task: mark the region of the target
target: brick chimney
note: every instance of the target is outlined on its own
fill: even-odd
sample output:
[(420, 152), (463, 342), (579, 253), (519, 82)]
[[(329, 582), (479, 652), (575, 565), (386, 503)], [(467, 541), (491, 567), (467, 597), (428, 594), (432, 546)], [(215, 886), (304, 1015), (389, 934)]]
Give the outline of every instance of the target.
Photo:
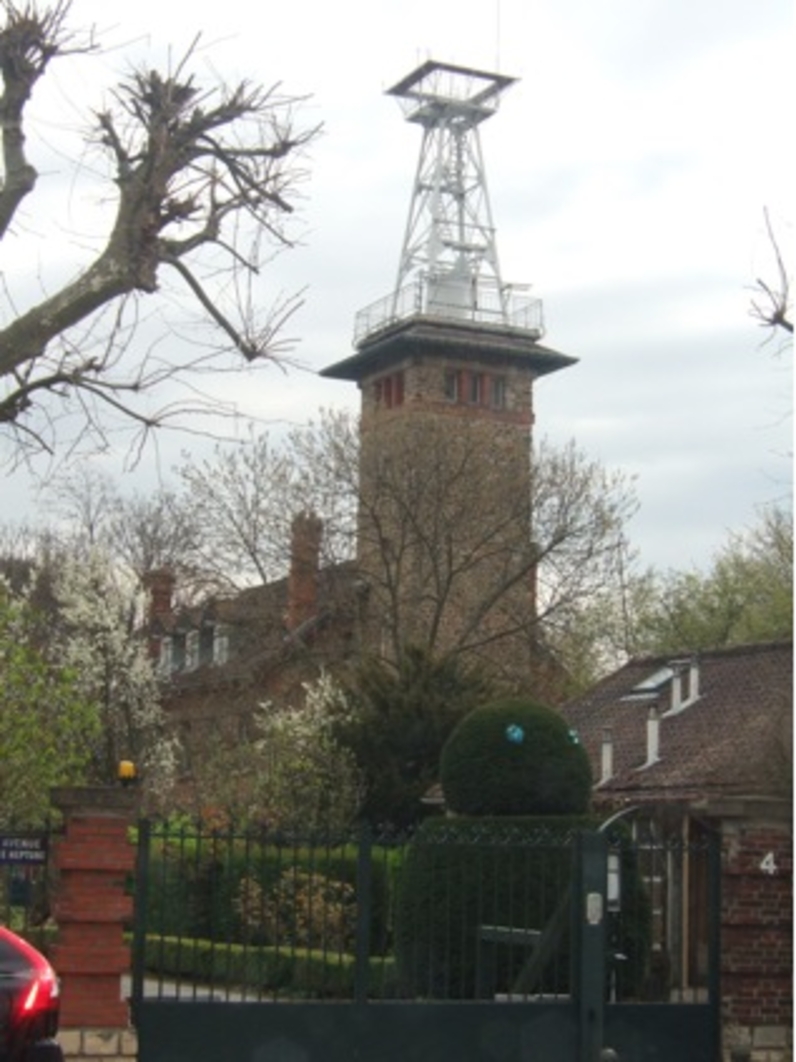
[(318, 579), (321, 541), (323, 525), (321, 520), (314, 513), (299, 513), (293, 520), (291, 527), (291, 556), (288, 580), (288, 595), (286, 615), (286, 626), (291, 633), (318, 613)]
[(149, 594), (147, 620), (150, 625), (157, 619), (162, 619), (170, 616), (172, 612), (172, 601), (176, 578), (173, 572), (168, 568), (151, 569), (145, 574), (142, 581), (145, 588)]
[(160, 638), (154, 635), (152, 629), (156, 621), (168, 619), (172, 615), (173, 607), (173, 593), (177, 578), (169, 568), (151, 569), (142, 578), (143, 585), (149, 596), (146, 623), (149, 633), (149, 641), (148, 650), (150, 658), (156, 662), (160, 655)]

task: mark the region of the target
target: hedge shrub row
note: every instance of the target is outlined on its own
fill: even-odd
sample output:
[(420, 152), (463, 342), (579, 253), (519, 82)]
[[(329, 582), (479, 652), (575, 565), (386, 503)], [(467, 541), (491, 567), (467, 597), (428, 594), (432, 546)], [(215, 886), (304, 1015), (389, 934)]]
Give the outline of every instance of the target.
[[(238, 944), (222, 944), (208, 940), (149, 936), (146, 941), (145, 966), (148, 972), (162, 978), (184, 979), (193, 983), (212, 985), (215, 990), (297, 998), (321, 998), (344, 999), (354, 997), (355, 959), (352, 955), (331, 953), (310, 949), (287, 949), (269, 946), (249, 947)], [(393, 959), (371, 959), (369, 966), (369, 994), (382, 999), (395, 994), (395, 968)]]

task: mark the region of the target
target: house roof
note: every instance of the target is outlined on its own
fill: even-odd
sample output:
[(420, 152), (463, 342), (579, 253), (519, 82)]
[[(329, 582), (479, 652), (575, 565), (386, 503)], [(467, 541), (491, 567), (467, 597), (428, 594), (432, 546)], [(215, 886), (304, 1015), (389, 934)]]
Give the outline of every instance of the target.
[(318, 574), (318, 591), (317, 612), (292, 631), (286, 629), (285, 618), (288, 599), (287, 578), (245, 589), (231, 597), (210, 599), (201, 606), (178, 609), (168, 615), (156, 618), (150, 625), (150, 633), (156, 636), (182, 634), (205, 627), (221, 626), (234, 636), (228, 660), (220, 665), (201, 665), (190, 671), (178, 671), (169, 676), (172, 687), (218, 686), (245, 680), (281, 663), (298, 649), (304, 647), (333, 620), (345, 627), (352, 624), (352, 601), (357, 592), (356, 571), (349, 561), (322, 569)]
[[(608, 801), (691, 801), (714, 797), (779, 797), (788, 791), (791, 782), (793, 697), (792, 642), (738, 646), (702, 652), (692, 659), (698, 671), (698, 686), (689, 688), (689, 679), (685, 677), (681, 702), (672, 700), (672, 687), (690, 671), (691, 661), (669, 655), (634, 659), (560, 710), (578, 735), (591, 760), (596, 785), (594, 797)], [(648, 722), (651, 712), (658, 718), (658, 759), (648, 763)], [(603, 779), (603, 743), (610, 736), (614, 765), (609, 779)]]

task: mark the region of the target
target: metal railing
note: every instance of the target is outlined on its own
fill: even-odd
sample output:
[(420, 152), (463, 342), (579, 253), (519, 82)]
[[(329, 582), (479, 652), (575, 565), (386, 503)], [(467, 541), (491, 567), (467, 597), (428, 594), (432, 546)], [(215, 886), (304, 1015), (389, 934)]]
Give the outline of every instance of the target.
[(542, 301), (529, 295), (527, 285), (499, 284), (491, 278), (463, 278), (453, 274), (421, 275), (397, 291), (374, 302), (358, 312), (355, 319), (354, 346), (368, 337), (411, 317), (421, 317), (503, 328), (531, 335), (536, 340), (544, 334)]
[[(313, 999), (368, 1000), (564, 999), (569, 997), (573, 967), (573, 846), (578, 830), (537, 829), (508, 822), (436, 819), (409, 837), (374, 836), (366, 827), (352, 837), (304, 838), (270, 833), (140, 824), (132, 998), (240, 1001)], [(684, 902), (683, 880), (705, 878), (706, 849), (663, 848), (612, 842), (621, 866), (621, 894), (608, 895), (606, 955), (611, 1000), (699, 1001), (702, 994), (691, 994), (678, 969), (685, 952), (684, 929), (664, 934), (656, 916), (665, 887), (669, 905)], [(707, 942), (706, 927), (693, 926), (699, 942)], [(683, 879), (683, 859), (689, 860), (688, 877)]]

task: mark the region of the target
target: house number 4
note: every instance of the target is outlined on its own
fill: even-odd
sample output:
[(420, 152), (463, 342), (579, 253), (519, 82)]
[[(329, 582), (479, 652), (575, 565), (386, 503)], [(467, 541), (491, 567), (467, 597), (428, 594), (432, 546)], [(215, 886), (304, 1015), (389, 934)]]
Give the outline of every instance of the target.
[(760, 868), (765, 874), (772, 875), (776, 873), (777, 869), (774, 853), (769, 851), (760, 863)]

